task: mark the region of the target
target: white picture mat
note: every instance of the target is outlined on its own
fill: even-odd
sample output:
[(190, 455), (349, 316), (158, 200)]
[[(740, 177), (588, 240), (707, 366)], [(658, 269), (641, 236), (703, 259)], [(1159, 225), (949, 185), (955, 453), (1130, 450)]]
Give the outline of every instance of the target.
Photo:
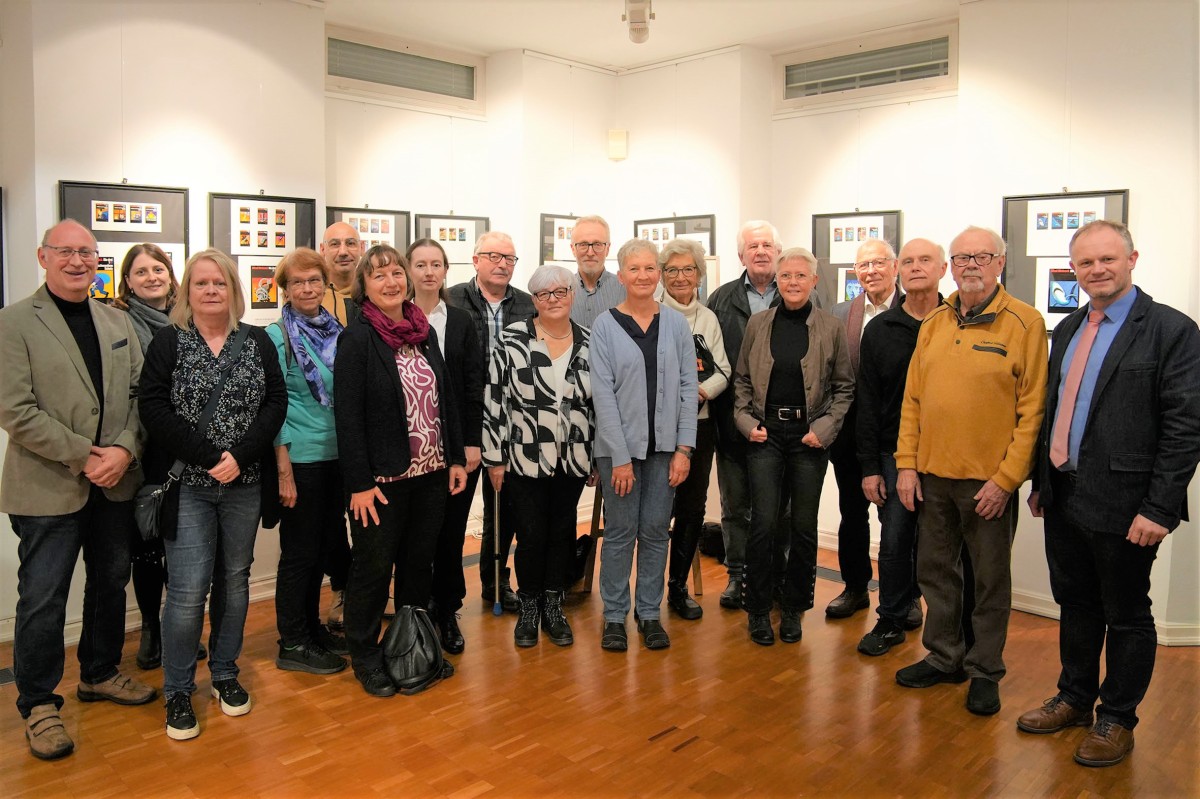
[[(385, 244), (396, 248), (396, 221), (392, 214), (372, 214), (368, 210), (351, 212), (341, 211), (335, 213), (335, 221), (344, 222), (354, 228), (363, 244), (364, 251), (371, 246), (378, 244)], [(386, 226), (388, 232), (383, 232)]]
[[(1089, 221), (1105, 218), (1105, 198), (1101, 196), (1082, 196), (1041, 200), (1032, 200), (1028, 203), (1026, 255), (1030, 257), (1063, 257), (1069, 255), (1069, 241), (1077, 230)], [(1055, 214), (1061, 215), (1061, 227), (1054, 228)], [(1045, 226), (1038, 228), (1039, 215), (1043, 215)]]
[[(295, 231), (296, 203), (250, 199), (230, 199), (230, 233), (229, 252), (235, 256), (262, 256), (273, 254), (277, 259), (295, 246), (296, 238)], [(249, 245), (241, 243), (241, 232), (249, 232)], [(276, 224), (278, 211), (283, 211), (285, 221), (283, 225)], [(249, 221), (242, 221), (242, 209), (249, 209)], [(266, 233), (266, 246), (259, 245), (260, 235)], [(265, 222), (260, 222), (262, 209), (266, 211)], [(283, 234), (282, 244), (277, 244), (279, 232)]]
[[(127, 254), (139, 242), (120, 242), (98, 241), (97, 248), (101, 257), (112, 257), (114, 261), (117, 281), (120, 280), (120, 268)], [(181, 280), (186, 260), (186, 246), (181, 242), (169, 243), (153, 242), (168, 255), (172, 263), (172, 269), (177, 281)]]
[[(828, 242), (829, 250), (829, 263), (834, 264), (855, 263), (858, 249), (865, 240), (871, 238), (883, 239), (884, 217), (880, 215), (859, 215), (831, 218), (829, 222)], [(848, 241), (845, 232), (848, 228), (854, 231), (854, 238)], [(841, 241), (836, 240), (838, 230), (842, 231)], [(860, 230), (866, 235), (859, 237)]]
[[(96, 231), (108, 231), (162, 233), (162, 208), (160, 203), (145, 203), (120, 200), (100, 199), (91, 201), (91, 230)], [(124, 221), (115, 221), (117, 207), (123, 209)], [(103, 206), (106, 221), (98, 221), (98, 206)], [(132, 208), (140, 209), (140, 222), (134, 222)]]
[[(461, 219), (429, 218), (429, 238), (441, 244), (450, 263), (459, 265), (471, 263), (475, 243), (478, 237), (477, 224), (474, 220)], [(456, 271), (452, 269), (448, 271), (447, 285), (454, 285), (450, 282), (450, 276)], [(452, 241), (450, 232), (455, 233)], [(475, 273), (472, 267), (471, 276)]]
[(553, 242), (553, 261), (570, 262), (573, 267), (575, 264), (571, 238), (576, 219), (551, 217), (554, 235)]
[[(637, 230), (638, 237), (642, 239), (651, 241), (661, 248), (666, 243), (676, 236), (674, 223), (668, 222), (657, 222), (649, 224), (639, 224)], [(707, 234), (704, 234), (704, 240), (707, 244)]]

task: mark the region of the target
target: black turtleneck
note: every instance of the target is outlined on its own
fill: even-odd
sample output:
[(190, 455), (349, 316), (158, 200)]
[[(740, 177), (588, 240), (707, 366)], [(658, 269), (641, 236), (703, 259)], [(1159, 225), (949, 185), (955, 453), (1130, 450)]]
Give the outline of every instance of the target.
[(807, 353), (809, 345), (808, 321), (812, 308), (811, 302), (806, 302), (800, 309), (790, 310), (783, 304), (777, 305), (771, 333), (771, 352), (774, 362), (766, 396), (766, 404), (791, 407), (805, 407), (806, 401), (804, 378), (801, 360)]
[(62, 315), (78, 347), (91, 379), (98, 401), (99, 413), (94, 441), (98, 441), (103, 421), (104, 402), (102, 361), (99, 341), (88, 299), (81, 302), (74, 302), (60, 298), (47, 288), (49, 294)]

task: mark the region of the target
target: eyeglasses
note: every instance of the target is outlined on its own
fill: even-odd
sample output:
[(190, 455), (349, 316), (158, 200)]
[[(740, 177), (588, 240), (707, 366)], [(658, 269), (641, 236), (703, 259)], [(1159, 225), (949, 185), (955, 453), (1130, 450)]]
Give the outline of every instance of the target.
[(692, 277), (696, 275), (698, 271), (695, 266), (687, 266), (683, 267), (668, 267), (664, 269), (664, 274), (669, 278), (673, 278), (682, 275), (686, 277)]
[(854, 264), (855, 270), (867, 271), (873, 269), (877, 271), (881, 269), (893, 261), (893, 259), (877, 258), (879, 259), (868, 260)]
[(573, 248), (581, 253), (584, 253), (588, 251), (598, 252), (602, 252), (610, 246), (609, 242), (578, 242), (572, 244)]
[(811, 275), (804, 273), (779, 273), (776, 277), (776, 283), (779, 284), (793, 282), (804, 282), (811, 279)]
[(551, 297), (561, 301), (566, 299), (571, 292), (571, 289), (567, 287), (562, 287), (555, 289), (536, 292), (532, 295), (536, 300), (543, 303), (548, 302)]
[(343, 240), (339, 239), (331, 239), (324, 242), (326, 246), (335, 249), (337, 249), (343, 246), (349, 249), (357, 249), (360, 245), (360, 240), (353, 238), (348, 238)]
[(511, 255), (495, 252), (481, 252), (476, 254), (485, 257), (490, 261), (495, 264), (503, 262), (510, 266), (515, 265), (519, 259), (516, 255)]
[(82, 261), (87, 262), (98, 259), (99, 255), (98, 251), (88, 248), (81, 248), (77, 249), (65, 246), (56, 246), (47, 244), (42, 247), (51, 250), (58, 256), (63, 259), (69, 259), (74, 255), (78, 255)]
[(978, 266), (987, 267), (998, 254), (994, 253), (977, 253), (975, 254), (956, 254), (951, 256), (951, 260), (955, 266), (965, 267), (973, 260)]
[(298, 288), (303, 288), (310, 287), (315, 288), (324, 286), (324, 279), (321, 277), (314, 277), (303, 280), (291, 280), (287, 282), (287, 289)]

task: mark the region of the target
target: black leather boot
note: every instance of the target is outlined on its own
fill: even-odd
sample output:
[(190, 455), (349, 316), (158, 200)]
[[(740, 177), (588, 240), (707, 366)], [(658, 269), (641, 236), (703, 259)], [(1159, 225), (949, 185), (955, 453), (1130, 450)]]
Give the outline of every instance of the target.
[(143, 670), (158, 669), (161, 665), (161, 635), (158, 625), (147, 625), (142, 626), (139, 647), (136, 658), (137, 666)]
[(514, 643), (520, 647), (531, 647), (537, 645), (540, 612), (538, 605), (538, 595), (522, 593), (516, 594), (519, 602), (518, 618), (514, 631)]
[(559, 591), (547, 591), (542, 594), (541, 627), (554, 645), (563, 646), (569, 646), (573, 644), (573, 632), (563, 612), (563, 593)]
[(703, 614), (703, 609), (689, 594), (686, 582), (678, 583), (672, 579), (668, 584), (668, 607), (681, 618), (685, 620), (696, 620), (701, 618)]

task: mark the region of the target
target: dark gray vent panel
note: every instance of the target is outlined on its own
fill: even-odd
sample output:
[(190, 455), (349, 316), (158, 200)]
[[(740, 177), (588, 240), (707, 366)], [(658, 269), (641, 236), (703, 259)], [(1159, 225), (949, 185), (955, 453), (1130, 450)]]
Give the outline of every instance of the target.
[(851, 90), (876, 87), (947, 76), (950, 68), (950, 37), (941, 37), (933, 39), (864, 52), (785, 66), (785, 100), (824, 95)]
[(469, 100), (475, 100), (475, 71), (474, 67), (328, 37), (327, 70), (328, 75)]

